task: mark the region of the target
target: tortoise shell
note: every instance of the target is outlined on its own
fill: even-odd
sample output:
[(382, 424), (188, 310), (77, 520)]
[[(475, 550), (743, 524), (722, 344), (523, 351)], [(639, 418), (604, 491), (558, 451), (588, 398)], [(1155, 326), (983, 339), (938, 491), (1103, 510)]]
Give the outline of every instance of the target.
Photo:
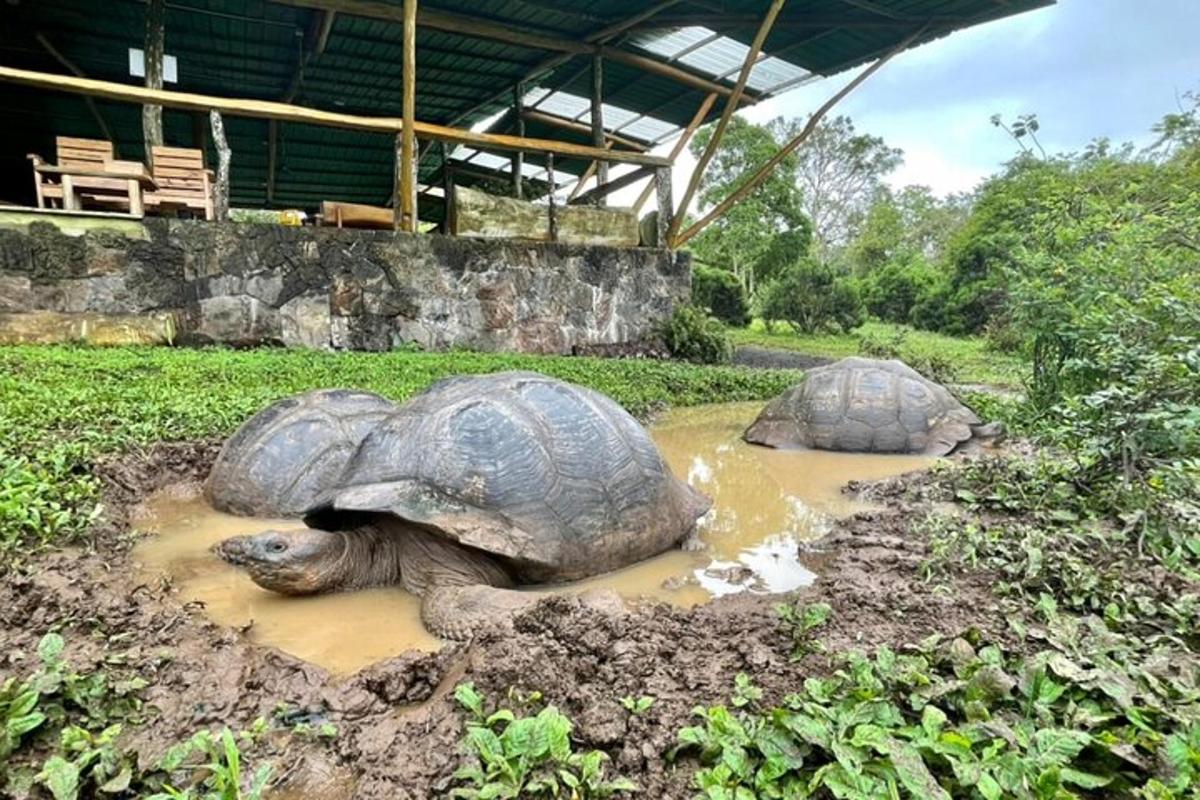
[(980, 424), (980, 419), (942, 386), (927, 379), (900, 361), (850, 358), (809, 371), (804, 380), (769, 403), (743, 435), (747, 442), (774, 447), (798, 447), (851, 452), (905, 453), (945, 455), (973, 436), (972, 426)]
[(310, 391), (275, 402), (247, 420), (223, 446), (206, 482), (205, 493), (210, 503), (219, 510), (239, 515), (271, 517), (298, 517), (311, 507), (342, 473), (347, 462), (369, 430), (399, 407), (382, 397), (368, 392), (335, 389)]
[(608, 571), (665, 551), (686, 537), (711, 503), (674, 476), (644, 427), (614, 401), (592, 390), (528, 371), (444, 379), (374, 427), (351, 459), (337, 487), (311, 515), (310, 520), (328, 519), (329, 512), (361, 511), (392, 514), (469, 546), (501, 557), (525, 581), (569, 580)]

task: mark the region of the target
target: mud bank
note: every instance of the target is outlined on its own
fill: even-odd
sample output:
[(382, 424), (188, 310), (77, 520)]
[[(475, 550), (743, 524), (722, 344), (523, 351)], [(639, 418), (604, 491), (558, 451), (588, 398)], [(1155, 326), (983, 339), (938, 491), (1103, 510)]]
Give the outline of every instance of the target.
[[(771, 701), (793, 690), (803, 678), (829, 669), (826, 655), (814, 655), (799, 663), (789, 663), (789, 644), (776, 625), (777, 596), (737, 595), (689, 609), (651, 603), (616, 618), (591, 611), (569, 597), (551, 597), (517, 620), (513, 633), (488, 635), (468, 645), (449, 646), (435, 654), (408, 653), (340, 679), (284, 653), (252, 643), (244, 632), (210, 623), (199, 608), (181, 604), (168, 581), (149, 584), (130, 568), (128, 525), (133, 508), (152, 490), (205, 475), (217, 450), (212, 442), (158, 446), (102, 466), (109, 515), (91, 549), (51, 553), (33, 560), (0, 583), (0, 676), (28, 672), (38, 637), (56, 627), (68, 641), (68, 657), (78, 668), (103, 664), (114, 673), (145, 677), (146, 721), (129, 729), (127, 742), (148, 760), (201, 726), (248, 727), (259, 715), (272, 720), (283, 703), (297, 719), (336, 724), (339, 736), (321, 745), (286, 736), (267, 738), (251, 756), (276, 760), (285, 790), (309, 797), (420, 798), (445, 796), (458, 764), (462, 717), (449, 695), (455, 683), (467, 679), (493, 698), (503, 698), (510, 688), (540, 692), (575, 720), (578, 745), (607, 750), (617, 772), (638, 782), (647, 798), (693, 797), (690, 763), (668, 764), (665, 755), (696, 704), (725, 702), (738, 672), (747, 672)], [(984, 575), (934, 592), (916, 573), (926, 548), (907, 533), (925, 501), (895, 489), (903, 480), (871, 497), (885, 509), (851, 518), (818, 544), (822, 578), (803, 593), (808, 600), (829, 602), (835, 612), (821, 636), (830, 652), (886, 644), (900, 646), (937, 632), (954, 633), (973, 626), (998, 637), (1005, 625)], [(657, 702), (642, 715), (630, 715), (618, 702), (625, 695), (657, 697)], [(291, 764), (339, 775), (319, 791), (304, 786), (312, 770), (283, 767)]]

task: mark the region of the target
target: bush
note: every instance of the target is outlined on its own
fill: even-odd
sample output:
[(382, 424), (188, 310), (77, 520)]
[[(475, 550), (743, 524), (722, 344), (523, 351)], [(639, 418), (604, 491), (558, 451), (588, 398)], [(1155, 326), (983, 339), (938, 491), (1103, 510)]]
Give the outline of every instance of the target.
[(831, 267), (812, 260), (806, 260), (787, 268), (782, 275), (765, 286), (761, 293), (761, 314), (765, 320), (787, 322), (796, 332), (809, 334), (830, 330), (848, 331), (862, 324), (865, 319), (863, 304), (856, 288), (851, 280), (836, 273)]
[(748, 300), (745, 289), (735, 275), (728, 271), (697, 264), (693, 266), (692, 279), (692, 300), (695, 305), (707, 309), (715, 317), (725, 323), (737, 327), (744, 327), (749, 324), (751, 317)]
[(690, 361), (709, 364), (727, 363), (731, 360), (733, 347), (722, 323), (695, 306), (680, 306), (663, 326), (661, 334), (669, 350), (674, 357)]
[(903, 324), (910, 322), (911, 312), (917, 303), (937, 281), (936, 273), (923, 257), (917, 254), (911, 254), (907, 257), (895, 258), (869, 273), (860, 283), (864, 303), (870, 313), (881, 320)]

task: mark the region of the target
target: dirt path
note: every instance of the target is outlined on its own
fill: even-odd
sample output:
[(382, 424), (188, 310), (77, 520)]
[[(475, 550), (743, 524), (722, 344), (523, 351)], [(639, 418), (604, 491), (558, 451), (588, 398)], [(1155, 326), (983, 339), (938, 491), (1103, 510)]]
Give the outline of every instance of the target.
[[(341, 680), (278, 651), (252, 644), (241, 632), (209, 623), (199, 608), (181, 606), (168, 585), (145, 585), (129, 567), (126, 521), (138, 500), (164, 485), (203, 477), (216, 453), (214, 442), (158, 446), (104, 467), (110, 521), (100, 530), (94, 550), (43, 555), (0, 584), (0, 675), (28, 672), (37, 640), (58, 625), (69, 642), (68, 658), (79, 667), (105, 662), (115, 671), (138, 672), (151, 683), (142, 693), (151, 709), (145, 724), (131, 729), (130, 744), (148, 758), (202, 726), (248, 727), (260, 715), (271, 719), (282, 702), (292, 709), (289, 719), (336, 724), (340, 735), (327, 745), (266, 741), (260, 754), (309, 769), (281, 773), (296, 797), (421, 798), (444, 796), (459, 757), (462, 718), (448, 694), (459, 680), (470, 680), (491, 698), (504, 698), (510, 689), (537, 690), (575, 720), (578, 744), (607, 750), (618, 772), (640, 783), (645, 798), (693, 797), (687, 764), (674, 769), (664, 758), (695, 704), (726, 702), (737, 674), (746, 671), (772, 701), (793, 690), (803, 678), (828, 668), (823, 654), (793, 665), (773, 610), (780, 597), (742, 596), (720, 599), (692, 610), (649, 604), (622, 616), (603, 615), (564, 597), (550, 599), (517, 620), (512, 634), (495, 634), (433, 654), (405, 654)], [(810, 555), (822, 578), (806, 595), (834, 607), (830, 624), (820, 635), (830, 651), (913, 642), (935, 632), (957, 632), (972, 626), (1001, 636), (1005, 625), (984, 577), (934, 593), (916, 574), (925, 546), (905, 533), (914, 510), (895, 481), (875, 493), (888, 509), (849, 520)], [(618, 702), (625, 695), (657, 697), (657, 702), (642, 715), (632, 716)], [(304, 784), (315, 770), (323, 777), (320, 791)]]
[(735, 365), (766, 369), (794, 369), (805, 370), (833, 363), (834, 359), (811, 355), (789, 350), (744, 345), (736, 347), (731, 361)]

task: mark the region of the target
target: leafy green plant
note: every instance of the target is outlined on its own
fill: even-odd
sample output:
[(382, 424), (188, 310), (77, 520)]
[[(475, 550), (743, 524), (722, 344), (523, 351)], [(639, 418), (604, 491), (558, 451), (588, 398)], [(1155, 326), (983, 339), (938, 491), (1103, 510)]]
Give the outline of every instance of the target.
[(749, 323), (751, 318), (749, 303), (744, 286), (732, 272), (699, 264), (694, 264), (692, 275), (692, 301), (696, 306), (707, 309), (716, 318), (726, 324), (736, 327), (743, 327)]
[[(746, 800), (830, 795), (841, 798), (1069, 798), (1131, 795), (1174, 797), (1195, 790), (1193, 736), (1198, 712), (1195, 675), (1157, 677), (1153, 658), (1137, 640), (1113, 639), (1098, 621), (1089, 624), (1051, 612), (1040, 636), (1048, 647), (1025, 657), (994, 646), (974, 646), (962, 638), (944, 644), (934, 639), (904, 654), (881, 648), (870, 658), (856, 653), (841, 657), (841, 667), (829, 677), (808, 679), (779, 706), (762, 712), (702, 706), (693, 710), (699, 724), (681, 729), (672, 759), (692, 755), (699, 765), (693, 783), (703, 797)], [(1171, 794), (1152, 795), (1154, 785), (1167, 786), (1155, 766), (1160, 758), (1173, 764)]]
[(619, 699), (622, 706), (633, 715), (639, 715), (647, 711), (655, 703), (657, 698), (643, 695), (638, 697), (626, 696)]
[(664, 324), (660, 332), (669, 351), (677, 358), (707, 364), (727, 363), (732, 357), (732, 345), (721, 322), (711, 316), (703, 309), (693, 306), (680, 306)]
[[(206, 730), (199, 731), (189, 739), (170, 748), (153, 770), (167, 776), (160, 792), (150, 795), (146, 800), (262, 800), (273, 769), (270, 764), (263, 764), (249, 775), (244, 774), (241, 751), (237, 737), (226, 727), (218, 735)], [(175, 775), (194, 784), (178, 790), (170, 782)], [(241, 734), (244, 741), (253, 741), (253, 732)]]
[(852, 281), (840, 275), (831, 267), (811, 259), (807, 259), (796, 263), (783, 272), (779, 277), (764, 285), (760, 293), (760, 312), (764, 320), (784, 322), (800, 333), (809, 334), (831, 330), (848, 331), (861, 325), (865, 318), (865, 312), (857, 290)]
[(505, 707), (489, 714), (485, 709), (486, 700), (469, 682), (456, 686), (455, 697), (469, 715), (463, 746), (472, 761), (454, 774), (460, 784), (449, 796), (459, 798), (498, 798), (557, 797), (565, 791), (571, 799), (606, 798), (637, 790), (635, 783), (623, 778), (605, 779), (604, 764), (609, 757), (601, 751), (574, 752), (570, 738), (573, 723), (551, 704), (531, 716), (519, 716)]
[(828, 623), (832, 610), (828, 604), (823, 602), (811, 603), (796, 602), (779, 604), (775, 609), (781, 626), (793, 644), (790, 658), (793, 662), (801, 660), (809, 654), (822, 651), (824, 647), (820, 641), (814, 638), (813, 634)]

